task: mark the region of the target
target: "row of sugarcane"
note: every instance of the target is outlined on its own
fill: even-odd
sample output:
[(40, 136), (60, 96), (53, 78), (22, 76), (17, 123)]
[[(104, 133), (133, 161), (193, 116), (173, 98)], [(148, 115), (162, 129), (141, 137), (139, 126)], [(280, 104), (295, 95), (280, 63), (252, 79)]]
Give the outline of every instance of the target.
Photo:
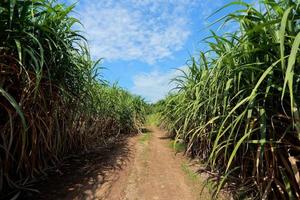
[(66, 156), (99, 145), (120, 134), (136, 132), (144, 120), (144, 111), (145, 103), (140, 97), (132, 95), (118, 86), (109, 86), (98, 73), (99, 62), (94, 62), (91, 58), (86, 40), (83, 36), (83, 33), (76, 28), (80, 22), (70, 14), (75, 6), (68, 7), (55, 1), (41, 0), (32, 0), (28, 1), (18, 0), (1, 0), (0, 5), (0, 198), (16, 198), (22, 196), (22, 191), (32, 190), (31, 185), (32, 180), (46, 173), (47, 169), (54, 166)]
[(236, 11), (232, 12), (222, 19), (224, 23), (234, 23), (240, 25), (235, 33), (226, 33), (220, 36), (212, 32), (210, 37), (205, 39), (208, 46), (208, 51), (200, 52), (198, 56), (192, 57), (188, 63), (188, 70), (184, 70), (182, 75), (173, 80), (178, 83), (176, 90), (165, 99), (160, 107), (161, 116), (164, 125), (177, 140), (186, 143), (186, 152), (192, 156), (199, 158), (204, 164), (206, 171), (210, 171), (213, 187), (213, 197), (216, 197), (223, 188), (231, 190), (235, 199), (300, 199), (300, 117), (299, 113), (300, 103), (300, 54), (299, 50), (300, 40), (300, 2), (292, 0), (285, 1), (265, 0), (260, 3), (260, 8), (241, 1), (229, 3), (224, 8), (234, 5), (240, 8)]

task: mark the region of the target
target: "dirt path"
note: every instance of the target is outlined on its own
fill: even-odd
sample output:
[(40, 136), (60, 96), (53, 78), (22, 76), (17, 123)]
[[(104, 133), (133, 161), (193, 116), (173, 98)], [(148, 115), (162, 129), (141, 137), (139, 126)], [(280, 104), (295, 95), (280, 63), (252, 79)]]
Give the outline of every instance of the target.
[(187, 171), (183, 168), (186, 161), (182, 156), (175, 155), (174, 151), (170, 147), (170, 142), (165, 133), (157, 128), (153, 127), (149, 129), (149, 133), (132, 137), (121, 143), (121, 149), (119, 144), (104, 153), (101, 149), (100, 153), (94, 153), (92, 158), (85, 157), (90, 160), (78, 166), (74, 165), (74, 167), (69, 174), (65, 174), (51, 178), (48, 182), (39, 188), (41, 192), (38, 199), (96, 199), (119, 200), (190, 200), (209, 199), (209, 195), (204, 193), (200, 198), (200, 193), (199, 184), (192, 180)]
[(156, 128), (151, 128), (151, 133), (142, 137), (136, 145), (136, 151), (134, 160), (130, 169), (119, 180), (119, 182), (114, 185), (107, 199), (116, 200), (190, 200), (197, 199), (197, 195), (193, 192), (191, 187), (187, 182), (186, 174), (181, 170), (181, 164), (175, 156), (173, 151), (168, 146), (169, 140), (165, 137), (165, 133)]

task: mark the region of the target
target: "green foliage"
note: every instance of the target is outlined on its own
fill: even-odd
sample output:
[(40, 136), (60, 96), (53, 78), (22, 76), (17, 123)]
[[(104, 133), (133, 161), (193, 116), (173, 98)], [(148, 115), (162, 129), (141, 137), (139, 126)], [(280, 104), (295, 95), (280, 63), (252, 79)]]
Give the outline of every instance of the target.
[(159, 113), (151, 113), (153, 114), (148, 114), (146, 118), (146, 124), (152, 126), (159, 126), (160, 124), (160, 117)]
[(155, 103), (149, 104), (148, 105), (147, 114), (158, 113), (161, 111), (163, 103), (164, 103), (164, 100), (161, 100)]
[(205, 40), (210, 48), (208, 52), (200, 52), (199, 59), (193, 57), (189, 63), (189, 71), (177, 79), (179, 92), (165, 99), (162, 113), (164, 122), (169, 130), (174, 134), (177, 140), (182, 139), (187, 145), (187, 151), (205, 161), (209, 170), (219, 173), (221, 178), (215, 188), (216, 195), (224, 185), (234, 190), (237, 199), (247, 197), (253, 199), (300, 199), (300, 180), (299, 173), (300, 137), (299, 114), (300, 62), (299, 58), (300, 30), (299, 22), (300, 14), (299, 4), (295, 1), (263, 1), (260, 12), (250, 5), (240, 1), (229, 4), (238, 4), (243, 8), (226, 16), (225, 21), (234, 21), (240, 24), (240, 28), (236, 33), (219, 36), (212, 32), (211, 36)]
[(79, 31), (74, 29), (73, 25), (78, 23), (78, 19), (68, 16), (74, 6), (66, 7), (54, 1), (43, 0), (39, 1), (4, 0), (0, 2), (0, 130), (1, 134), (0, 141), (0, 195), (7, 194), (6, 198), (12, 197), (14, 193), (7, 193), (14, 188), (21, 190), (27, 190), (31, 179), (43, 173), (46, 169), (56, 164), (62, 157), (72, 152), (81, 151), (106, 142), (108, 138), (115, 137), (122, 133), (136, 132), (144, 121), (145, 103), (140, 97), (133, 96), (122, 89), (115, 86), (111, 87), (97, 79), (98, 62), (91, 61), (90, 55), (86, 41)]
[(170, 147), (175, 150), (176, 153), (183, 152), (186, 150), (186, 144), (178, 141), (172, 140), (171, 141), (169, 144)]
[(193, 172), (186, 163), (182, 163), (181, 166), (182, 171), (185, 173), (190, 180), (196, 182), (194, 181), (198, 181), (199, 178), (197, 173)]

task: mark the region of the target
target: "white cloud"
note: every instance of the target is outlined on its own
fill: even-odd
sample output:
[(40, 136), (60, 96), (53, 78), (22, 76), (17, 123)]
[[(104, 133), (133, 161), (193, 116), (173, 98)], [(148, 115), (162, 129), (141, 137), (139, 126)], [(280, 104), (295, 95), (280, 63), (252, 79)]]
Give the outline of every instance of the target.
[[(104, 58), (109, 61), (120, 60), (124, 61), (135, 60), (142, 61), (151, 64), (165, 58), (172, 58), (175, 52), (182, 50), (188, 38), (191, 34), (191, 23), (207, 24), (206, 18), (215, 10), (222, 5), (223, 0), (206, 1), (196, 0), (96, 0), (64, 0), (70, 4), (78, 1), (76, 8), (75, 6), (76, 17), (79, 17), (81, 22), (84, 26), (87, 37), (93, 58)], [(198, 13), (191, 16), (191, 12)]]
[[(206, 1), (198, 0), (96, 0), (80, 0), (75, 9), (82, 24), (84, 25), (93, 58), (104, 58), (109, 61), (129, 61), (136, 60), (145, 62), (149, 64), (153, 64), (162, 59), (168, 58), (172, 58), (175, 52), (182, 50), (188, 38), (191, 34), (192, 28), (199, 25), (199, 31), (209, 15), (222, 5), (223, 0)], [(167, 72), (163, 72), (160, 70), (155, 70), (149, 73), (143, 73), (133, 77), (134, 86), (131, 88), (131, 92), (138, 94), (153, 102), (163, 98), (170, 90), (175, 87), (174, 83), (170, 83), (170, 80), (181, 73), (176, 70), (171, 70)], [(76, 0), (63, 0), (66, 1), (78, 1)], [(194, 26), (191, 26), (192, 22)]]
[(185, 70), (188, 68), (185, 66), (177, 68), (164, 73), (156, 70), (149, 73), (145, 73), (134, 76), (133, 80), (134, 84), (134, 85), (131, 89), (132, 92), (138, 95), (145, 97), (148, 101), (152, 102), (156, 102), (161, 99), (163, 99), (168, 93), (169, 92), (176, 87), (176, 83), (171, 81), (174, 78), (183, 73), (179, 70)]
[(125, 0), (121, 1), (115, 0), (104, 0), (91, 3), (87, 1), (81, 1), (79, 6), (77, 6), (77, 11), (87, 34), (91, 50), (93, 56), (98, 58), (100, 57), (109, 60), (140, 60), (152, 64), (163, 58), (172, 57), (173, 53), (182, 49), (190, 33), (189, 26), (190, 21), (187, 11), (190, 5), (195, 0), (184, 0), (170, 1), (158, 0), (154, 1), (146, 0)]

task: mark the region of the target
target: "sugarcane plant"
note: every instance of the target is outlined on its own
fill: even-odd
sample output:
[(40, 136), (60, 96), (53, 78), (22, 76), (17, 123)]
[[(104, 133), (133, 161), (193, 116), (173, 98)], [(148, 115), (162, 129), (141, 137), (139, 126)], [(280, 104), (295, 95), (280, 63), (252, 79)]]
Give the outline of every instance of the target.
[(214, 189), (214, 198), (224, 188), (231, 189), (235, 198), (268, 199), (300, 199), (300, 177), (299, 173), (300, 165), (300, 123), (299, 118), (300, 90), (300, 61), (299, 57), (300, 33), (300, 14), (299, 1), (285, 1), (265, 0), (260, 3), (260, 8), (242, 1), (232, 2), (224, 7), (235, 5), (240, 8), (220, 20), (226, 23), (233, 22), (239, 25), (239, 29), (233, 33), (225, 33), (221, 36), (211, 31), (211, 36), (205, 39), (209, 50), (201, 52), (197, 56), (193, 56), (188, 63), (188, 70), (174, 80), (177, 84), (178, 92), (174, 93), (166, 98), (161, 113), (165, 125), (177, 140), (183, 140), (187, 145), (186, 152), (199, 158), (205, 163), (206, 169), (218, 175), (212, 179), (216, 181)]
[(83, 32), (79, 31), (80, 22), (70, 14), (75, 5), (67, 6), (51, 0), (1, 0), (0, 5), (0, 198), (17, 198), (21, 191), (32, 190), (30, 184), (33, 179), (47, 172), (48, 167), (52, 167), (66, 155), (87, 149), (105, 142), (109, 138), (125, 133), (136, 132), (143, 120), (145, 101), (139, 97), (134, 96), (118, 86), (111, 86), (98, 75), (100, 61), (93, 61), (90, 55), (88, 46)]

